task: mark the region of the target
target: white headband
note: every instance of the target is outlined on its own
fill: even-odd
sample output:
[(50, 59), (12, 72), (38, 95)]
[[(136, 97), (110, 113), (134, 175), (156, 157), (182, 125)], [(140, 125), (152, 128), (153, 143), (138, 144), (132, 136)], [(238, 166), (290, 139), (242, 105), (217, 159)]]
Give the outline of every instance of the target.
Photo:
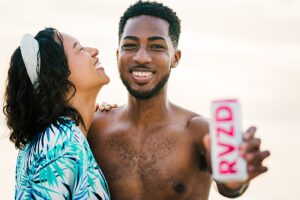
[(33, 84), (37, 81), (40, 68), (40, 62), (39, 45), (37, 41), (33, 36), (29, 34), (25, 34), (22, 38), (20, 43), (20, 47), (23, 60), (24, 61), (27, 72), (32, 84)]

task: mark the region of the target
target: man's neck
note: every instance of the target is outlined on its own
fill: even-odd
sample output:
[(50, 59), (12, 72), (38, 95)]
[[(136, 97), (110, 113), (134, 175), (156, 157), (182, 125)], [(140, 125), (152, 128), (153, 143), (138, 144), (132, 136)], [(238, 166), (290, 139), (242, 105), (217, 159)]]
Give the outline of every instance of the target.
[(157, 94), (157, 95), (152, 97), (148, 99), (138, 99), (130, 95), (129, 95), (128, 99), (128, 103), (126, 109), (128, 114), (128, 118), (138, 126), (142, 126), (165, 121), (168, 118), (170, 110), (170, 103), (167, 98), (166, 91), (162, 91)]

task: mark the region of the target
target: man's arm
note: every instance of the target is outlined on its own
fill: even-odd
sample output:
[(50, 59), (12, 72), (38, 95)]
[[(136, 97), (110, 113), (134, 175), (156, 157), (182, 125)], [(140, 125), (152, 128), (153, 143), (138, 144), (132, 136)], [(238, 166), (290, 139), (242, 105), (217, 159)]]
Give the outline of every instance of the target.
[[(262, 163), (271, 153), (268, 151), (261, 151), (260, 148), (261, 140), (255, 137), (256, 127), (250, 127), (244, 135), (244, 140), (240, 147), (241, 154), (243, 155), (247, 163), (248, 179), (242, 182), (225, 182), (221, 183), (216, 181), (219, 193), (226, 197), (233, 198), (241, 196), (246, 190), (251, 180), (257, 176), (267, 171), (267, 167), (263, 166)], [(209, 120), (205, 118), (200, 116), (196, 116), (191, 119), (189, 123), (189, 127), (194, 134), (195, 139), (200, 146), (203, 147), (204, 153), (210, 173), (212, 173), (211, 159), (210, 155), (211, 149), (209, 131)]]

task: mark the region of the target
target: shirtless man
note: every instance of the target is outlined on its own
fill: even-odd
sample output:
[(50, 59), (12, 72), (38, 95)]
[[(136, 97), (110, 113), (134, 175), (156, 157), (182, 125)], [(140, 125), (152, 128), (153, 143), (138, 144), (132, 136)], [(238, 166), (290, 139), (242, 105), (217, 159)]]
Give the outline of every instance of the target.
[[(208, 127), (208, 121), (202, 116), (173, 104), (167, 98), (167, 83), (171, 70), (177, 66), (182, 53), (177, 48), (180, 31), (180, 21), (174, 12), (169, 8), (155, 2), (143, 2), (139, 1), (126, 10), (119, 23), (119, 47), (117, 51), (118, 66), (121, 78), (129, 93), (127, 104), (107, 112), (97, 112), (88, 135), (88, 139), (96, 160), (103, 170), (108, 182), (112, 200), (207, 200), (212, 182), (209, 154), (210, 153)], [(236, 197), (242, 194), (250, 181), (258, 175), (267, 171), (266, 167), (262, 165), (262, 161), (269, 156), (269, 151), (260, 151), (260, 140), (254, 137), (255, 128), (251, 127), (245, 134), (244, 142), (241, 146), (241, 150), (245, 155), (248, 166), (249, 179), (243, 182), (216, 183), (221, 194), (228, 197)]]

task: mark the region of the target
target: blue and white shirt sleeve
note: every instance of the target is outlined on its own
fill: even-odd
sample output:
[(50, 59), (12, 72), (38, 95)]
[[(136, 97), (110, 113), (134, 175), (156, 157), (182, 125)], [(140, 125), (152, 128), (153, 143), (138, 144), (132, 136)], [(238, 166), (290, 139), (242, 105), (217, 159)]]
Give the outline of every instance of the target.
[(26, 184), (21, 186), (19, 192), (17, 186), (16, 195), (16, 199), (46, 199), (109, 199), (109, 193), (106, 181), (99, 167), (96, 163), (87, 142), (85, 138), (78, 128), (74, 124), (70, 123), (69, 126), (61, 126), (59, 130), (53, 126), (45, 131), (37, 141), (31, 145), (28, 146), (27, 151), (21, 152), (19, 158), (23, 153), (27, 152), (29, 157), (29, 162), (19, 162), (18, 165), (28, 166), (28, 171), (21, 176), (17, 176), (20, 180), (20, 184)]

